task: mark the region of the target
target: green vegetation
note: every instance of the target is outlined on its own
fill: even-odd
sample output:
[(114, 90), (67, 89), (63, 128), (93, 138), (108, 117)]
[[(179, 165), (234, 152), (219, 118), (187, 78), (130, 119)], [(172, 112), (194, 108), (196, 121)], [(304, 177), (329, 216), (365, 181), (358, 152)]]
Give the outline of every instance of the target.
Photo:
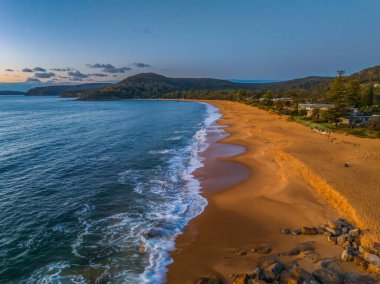
[(77, 96), (77, 92), (79, 92), (92, 89), (99, 88), (110, 85), (110, 83), (88, 83), (90, 84), (70, 85), (55, 85), (43, 87), (36, 87), (29, 90), (26, 94), (28, 96), (54, 96), (71, 97), (75, 97)]

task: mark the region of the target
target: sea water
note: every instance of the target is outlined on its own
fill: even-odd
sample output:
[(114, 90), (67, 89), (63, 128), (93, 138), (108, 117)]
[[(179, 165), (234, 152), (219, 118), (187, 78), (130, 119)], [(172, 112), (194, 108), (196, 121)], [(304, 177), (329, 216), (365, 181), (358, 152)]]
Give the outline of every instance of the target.
[(172, 262), (169, 253), (175, 246), (175, 239), (191, 219), (202, 212), (207, 202), (200, 194), (200, 185), (193, 175), (194, 170), (202, 166), (202, 159), (198, 154), (207, 148), (206, 137), (209, 130), (215, 127), (214, 123), (220, 116), (217, 109), (207, 104), (191, 102), (159, 101), (139, 101), (85, 102), (49, 97), (1, 96), (0, 101), (0, 283), (161, 283), (165, 281), (166, 267)]

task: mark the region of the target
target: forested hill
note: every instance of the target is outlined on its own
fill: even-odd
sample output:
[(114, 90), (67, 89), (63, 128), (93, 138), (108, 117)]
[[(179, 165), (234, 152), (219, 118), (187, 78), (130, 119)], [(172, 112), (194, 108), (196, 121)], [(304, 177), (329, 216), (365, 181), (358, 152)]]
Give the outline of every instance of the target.
[(380, 83), (380, 65), (372, 67), (370, 67), (358, 72), (351, 75), (350, 78), (351, 78), (360, 82), (361, 83)]
[(88, 83), (90, 84), (70, 85), (55, 85), (42, 87), (38, 87), (30, 89), (26, 94), (28, 96), (58, 96), (69, 97), (71, 96), (71, 92), (75, 92), (84, 90), (88, 90), (92, 89), (99, 88), (110, 85), (110, 83)]
[(255, 90), (278, 89), (300, 88), (307, 89), (318, 86), (323, 86), (329, 83), (334, 78), (330, 77), (309, 77), (282, 82), (270, 83), (251, 83), (253, 84), (231, 82), (231, 81), (208, 78), (171, 78), (153, 73), (141, 73), (127, 78), (115, 84), (104, 87), (91, 90), (79, 91), (72, 95), (78, 96), (80, 100), (111, 100), (137, 98), (157, 98), (174, 91), (184, 91), (189, 90), (193, 91), (212, 90)]

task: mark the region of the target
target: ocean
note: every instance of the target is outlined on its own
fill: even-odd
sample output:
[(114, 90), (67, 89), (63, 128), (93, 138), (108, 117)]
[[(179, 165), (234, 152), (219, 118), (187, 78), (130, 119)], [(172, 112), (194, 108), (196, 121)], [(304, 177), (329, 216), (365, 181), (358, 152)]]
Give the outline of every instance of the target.
[(208, 147), (206, 139), (208, 131), (216, 131), (217, 127), (214, 122), (220, 117), (217, 109), (207, 104), (191, 102), (159, 101), (109, 101), (85, 102), (49, 97), (1, 96), (0, 101), (0, 283), (164, 283), (167, 265), (171, 263), (169, 253), (175, 246), (175, 239), (189, 221), (202, 212), (207, 202), (200, 194), (200, 185), (193, 175), (193, 171), (202, 166), (202, 158), (198, 155)]

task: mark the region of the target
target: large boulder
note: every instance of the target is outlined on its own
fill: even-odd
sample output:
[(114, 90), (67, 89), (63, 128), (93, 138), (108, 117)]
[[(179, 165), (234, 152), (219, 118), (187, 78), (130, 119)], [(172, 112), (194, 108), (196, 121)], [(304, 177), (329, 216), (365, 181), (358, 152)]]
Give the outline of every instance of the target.
[(356, 265), (358, 267), (363, 270), (367, 270), (368, 268), (368, 263), (365, 259), (360, 256), (355, 256), (354, 258), (354, 262)]
[(315, 265), (317, 269), (324, 269), (339, 273), (342, 273), (342, 271), (341, 267), (339, 263), (336, 259), (324, 258), (326, 259), (322, 259), (316, 262)]
[(343, 284), (357, 284), (361, 283), (366, 284), (378, 284), (380, 281), (380, 279), (374, 277), (369, 275), (365, 275), (350, 273), (346, 273), (344, 276)]
[(233, 278), (232, 284), (247, 284), (250, 282), (250, 278), (249, 275), (245, 274), (237, 274), (239, 275), (235, 275)]

